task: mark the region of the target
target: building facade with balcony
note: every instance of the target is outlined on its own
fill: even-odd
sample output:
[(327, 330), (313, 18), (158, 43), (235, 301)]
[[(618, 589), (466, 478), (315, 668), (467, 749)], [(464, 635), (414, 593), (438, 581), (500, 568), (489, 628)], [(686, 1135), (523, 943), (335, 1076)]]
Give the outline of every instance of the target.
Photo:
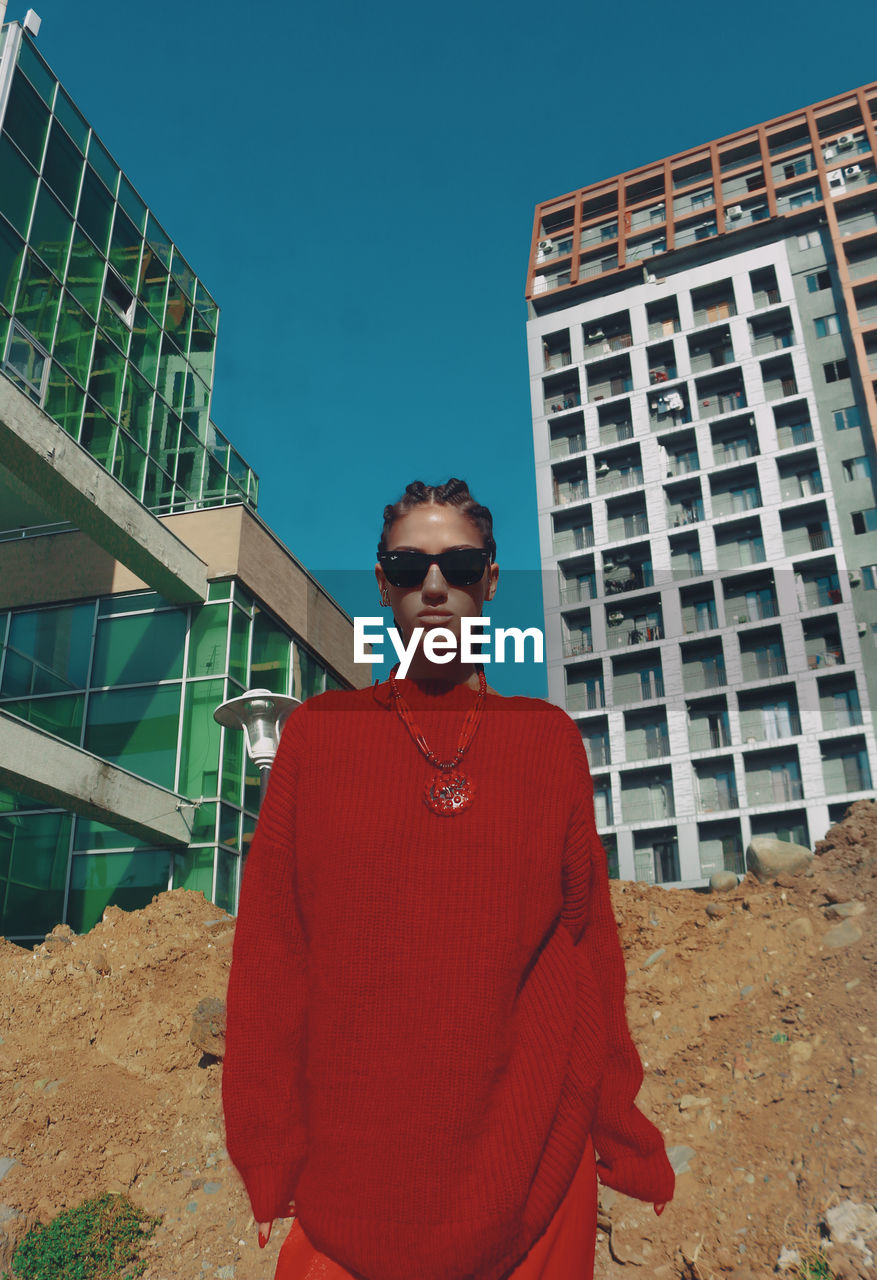
[(259, 796), (259, 770), (246, 759), (242, 732), (221, 728), (212, 717), (216, 705), (255, 686), (304, 699), (327, 688), (364, 684), (372, 673), (353, 664), (352, 621), (256, 514), (257, 478), (209, 417), (218, 307), (41, 57), (30, 34), (14, 21), (0, 33), (0, 934), (29, 946), (60, 922), (87, 931), (109, 904), (139, 908), (164, 888), (193, 887), (226, 910), (235, 911), (242, 863), (254, 827)]
[(536, 209), (527, 286), (529, 359), (551, 697), (579, 722), (594, 774), (598, 819), (614, 875), (695, 886), (723, 867), (740, 872), (750, 836), (771, 835), (812, 845), (853, 799), (872, 796), (876, 764), (872, 711), (877, 704), (877, 166), (877, 84), (872, 84), (541, 204)]

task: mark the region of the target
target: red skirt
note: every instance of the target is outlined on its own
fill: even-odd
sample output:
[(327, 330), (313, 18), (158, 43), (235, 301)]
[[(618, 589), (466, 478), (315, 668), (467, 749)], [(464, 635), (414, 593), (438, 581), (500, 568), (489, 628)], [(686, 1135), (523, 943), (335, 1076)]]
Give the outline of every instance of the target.
[[(593, 1280), (596, 1233), (597, 1193), (595, 1155), (589, 1139), (582, 1161), (564, 1198), (545, 1231), (537, 1240), (522, 1261), (507, 1274), (504, 1280)], [(313, 1247), (296, 1218), (279, 1254), (275, 1280), (354, 1280), (349, 1272)]]

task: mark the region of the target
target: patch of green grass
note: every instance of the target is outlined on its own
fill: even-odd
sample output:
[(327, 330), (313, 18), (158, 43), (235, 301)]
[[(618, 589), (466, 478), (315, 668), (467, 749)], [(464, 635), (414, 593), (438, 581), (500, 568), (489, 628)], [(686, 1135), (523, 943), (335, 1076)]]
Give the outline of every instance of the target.
[(17, 1247), (12, 1260), (12, 1276), (24, 1280), (133, 1280), (144, 1273), (146, 1262), (138, 1257), (142, 1246), (152, 1235), (161, 1219), (144, 1214), (126, 1196), (107, 1194), (84, 1202), (74, 1209), (64, 1212), (47, 1224), (38, 1224), (30, 1230)]
[(834, 1274), (824, 1254), (820, 1252), (810, 1252), (802, 1257), (796, 1266), (795, 1271), (796, 1280), (834, 1280)]

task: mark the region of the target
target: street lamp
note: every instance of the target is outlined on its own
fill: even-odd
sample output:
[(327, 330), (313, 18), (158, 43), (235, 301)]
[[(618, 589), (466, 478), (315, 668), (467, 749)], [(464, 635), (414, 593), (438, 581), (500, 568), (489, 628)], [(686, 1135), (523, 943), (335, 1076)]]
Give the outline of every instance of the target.
[(264, 797), (270, 772), (277, 750), (283, 725), (293, 709), (301, 704), (301, 700), (293, 697), (274, 693), (270, 690), (257, 688), (222, 703), (214, 711), (214, 719), (223, 727), (243, 729), (248, 757), (256, 764), (260, 772), (260, 807)]

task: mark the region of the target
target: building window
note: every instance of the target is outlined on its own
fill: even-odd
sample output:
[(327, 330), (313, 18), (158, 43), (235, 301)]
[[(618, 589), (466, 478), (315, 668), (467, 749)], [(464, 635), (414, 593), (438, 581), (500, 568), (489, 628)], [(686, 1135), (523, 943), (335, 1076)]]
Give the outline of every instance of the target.
[(835, 360), (823, 365), (824, 376), (827, 383), (831, 383), (842, 379), (846, 379), (850, 377), (849, 363), (847, 359)]
[(798, 249), (803, 251), (812, 248), (819, 248), (821, 245), (821, 238), (818, 231), (811, 231), (797, 236)]
[(877, 507), (873, 507), (862, 511), (851, 513), (851, 517), (853, 528), (855, 534), (877, 531)]
[(827, 269), (816, 272), (805, 276), (805, 281), (809, 292), (817, 292), (826, 289), (830, 287), (830, 275)]
[(809, 157), (800, 157), (793, 161), (785, 163), (783, 167), (784, 178), (787, 180), (791, 179), (798, 175), (806, 173), (810, 168)]
[(859, 408), (856, 406), (850, 406), (845, 408), (835, 411), (833, 415), (836, 429), (841, 430), (859, 427), (861, 425)]
[(814, 191), (809, 189), (791, 196), (789, 200), (789, 208), (792, 209), (800, 208), (814, 202), (816, 198)]
[(877, 565), (868, 565), (862, 567), (861, 571), (863, 580), (864, 589), (869, 590), (873, 590), (877, 589)]
[(863, 455), (858, 457), (843, 460), (842, 464), (845, 481), (852, 481), (858, 479), (869, 479), (871, 475), (870, 461)]
[(832, 334), (836, 334), (840, 332), (839, 317), (835, 314), (830, 314), (825, 316), (816, 318), (814, 322), (817, 337), (821, 338)]

